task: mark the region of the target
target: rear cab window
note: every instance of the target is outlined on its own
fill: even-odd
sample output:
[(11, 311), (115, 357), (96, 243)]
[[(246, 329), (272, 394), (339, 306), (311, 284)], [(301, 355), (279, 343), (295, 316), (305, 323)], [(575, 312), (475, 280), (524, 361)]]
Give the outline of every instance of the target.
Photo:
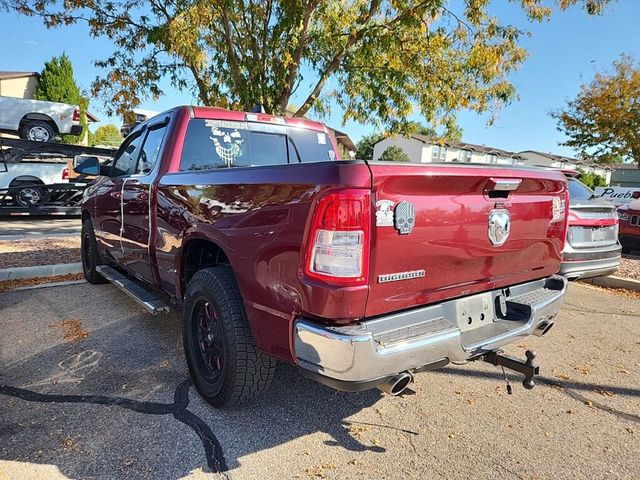
[(249, 122), (202, 119), (191, 119), (187, 128), (180, 166), (180, 171), (196, 171), (238, 167), (261, 166), (330, 161), (337, 158), (328, 134), (315, 130), (284, 125)]

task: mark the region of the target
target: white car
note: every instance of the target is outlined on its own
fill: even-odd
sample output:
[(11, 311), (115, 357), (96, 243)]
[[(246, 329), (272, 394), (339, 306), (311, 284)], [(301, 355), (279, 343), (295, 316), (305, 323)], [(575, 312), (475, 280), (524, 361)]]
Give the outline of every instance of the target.
[(80, 123), (80, 112), (78, 106), (61, 103), (11, 97), (0, 96), (0, 131), (19, 135), (23, 139), (41, 142), (49, 142), (54, 141), (56, 135), (65, 134), (79, 135), (82, 131)]

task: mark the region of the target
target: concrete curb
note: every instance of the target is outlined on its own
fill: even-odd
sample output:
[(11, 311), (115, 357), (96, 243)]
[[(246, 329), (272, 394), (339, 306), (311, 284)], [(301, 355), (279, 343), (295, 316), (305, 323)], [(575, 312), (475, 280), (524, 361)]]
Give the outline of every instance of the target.
[(46, 265), (14, 268), (4, 269), (0, 269), (0, 281), (45, 277), (70, 274), (82, 273), (82, 263), (67, 263), (69, 264)]
[(30, 286), (24, 287), (20, 287), (10, 291), (17, 291), (30, 290), (44, 288), (64, 286), (72, 285), (76, 285), (80, 284), (87, 283), (86, 280), (71, 280), (73, 281), (68, 281), (48, 283), (41, 284)]
[(640, 281), (627, 278), (612, 276), (605, 276), (601, 277), (596, 277), (582, 280), (585, 282), (604, 287), (625, 289), (629, 290), (640, 291)]
[(75, 231), (66, 233), (47, 233), (13, 234), (0, 234), (0, 241), (19, 240), (40, 240), (50, 238), (70, 238), (79, 237), (81, 232), (79, 231)]

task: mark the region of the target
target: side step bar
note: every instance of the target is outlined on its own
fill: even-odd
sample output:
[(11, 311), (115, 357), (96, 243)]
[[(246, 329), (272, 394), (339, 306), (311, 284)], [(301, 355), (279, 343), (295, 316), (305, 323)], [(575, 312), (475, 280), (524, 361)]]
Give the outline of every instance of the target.
[(161, 300), (157, 298), (150, 292), (138, 283), (111, 267), (104, 265), (96, 266), (96, 271), (118, 288), (124, 292), (149, 312), (154, 315), (160, 312), (169, 312), (169, 306)]

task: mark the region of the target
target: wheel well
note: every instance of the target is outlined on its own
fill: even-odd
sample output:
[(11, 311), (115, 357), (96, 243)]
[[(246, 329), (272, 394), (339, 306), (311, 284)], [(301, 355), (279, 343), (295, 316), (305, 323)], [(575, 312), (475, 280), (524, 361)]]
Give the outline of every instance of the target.
[(40, 178), (33, 176), (24, 175), (13, 178), (9, 184), (9, 188), (17, 187), (25, 185), (44, 185), (44, 182)]
[(49, 124), (53, 128), (56, 133), (59, 133), (58, 126), (52, 118), (47, 115), (40, 113), (29, 113), (21, 118), (19, 126), (19, 130), (21, 130), (27, 122), (34, 120), (38, 120), (43, 121)]
[[(210, 241), (201, 239), (195, 239), (188, 242), (184, 249), (182, 269), (182, 273), (181, 278), (184, 283), (183, 287), (187, 285), (194, 274), (201, 269), (218, 265), (229, 265), (228, 258), (222, 249), (216, 244)], [(183, 288), (182, 290), (183, 292), (187, 289)]]

